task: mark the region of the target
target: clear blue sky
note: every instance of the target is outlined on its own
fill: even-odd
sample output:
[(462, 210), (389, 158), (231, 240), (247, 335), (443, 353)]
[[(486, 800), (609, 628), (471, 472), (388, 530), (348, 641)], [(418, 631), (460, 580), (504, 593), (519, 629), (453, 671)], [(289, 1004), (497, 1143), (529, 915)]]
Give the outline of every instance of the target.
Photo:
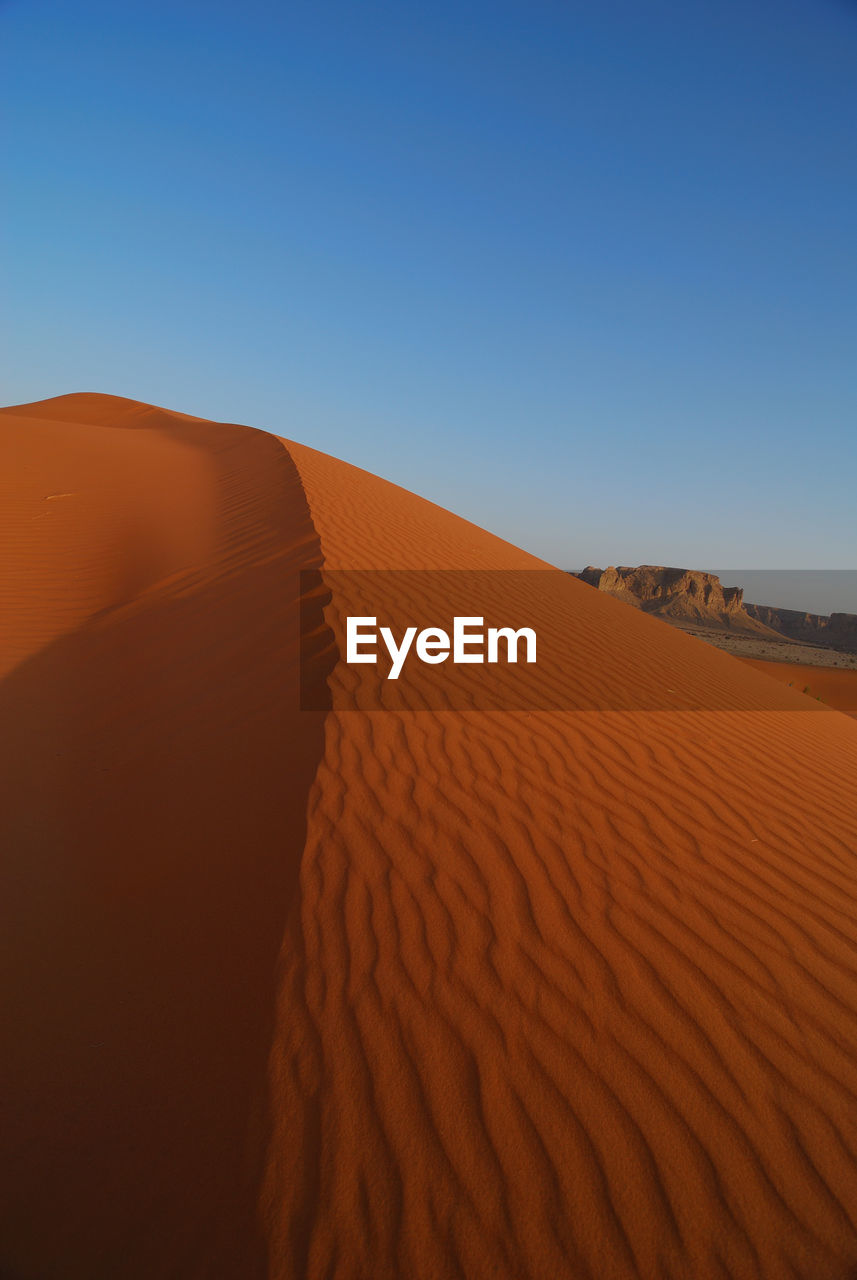
[(177, 0), (0, 0), (0, 97), (5, 118), (2, 234), (4, 321), (1, 398), (4, 404), (83, 389), (122, 394), (213, 417), (268, 427), (392, 478), (561, 565), (625, 563), (853, 568), (857, 561), (857, 5), (841, 0), (531, 0), (262, 3)]

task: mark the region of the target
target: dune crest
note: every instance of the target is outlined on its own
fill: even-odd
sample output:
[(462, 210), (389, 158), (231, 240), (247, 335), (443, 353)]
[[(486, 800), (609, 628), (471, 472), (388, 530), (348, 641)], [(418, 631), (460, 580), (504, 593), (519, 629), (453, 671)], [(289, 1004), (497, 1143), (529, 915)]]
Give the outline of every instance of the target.
[[(4, 638), (19, 661), (0, 684), (0, 787), (2, 942), (4, 1154), (0, 1203), (0, 1275), (108, 1280), (117, 1277), (254, 1277), (267, 1275), (267, 1249), (256, 1209), (267, 1144), (267, 1074), (279, 946), (294, 897), (305, 834), (307, 795), (323, 747), (323, 714), (301, 713), (297, 696), (301, 570), (320, 565), (320, 552), (298, 476), (284, 448), (272, 436), (243, 427), (209, 423), (113, 398), (73, 397), (0, 414), (0, 439), (13, 437), (24, 481), (35, 493), (76, 489), (81, 498), (36, 550), (27, 536), (31, 507), (20, 511), (21, 564), (5, 558)], [(151, 565), (132, 590), (113, 591), (103, 563), (121, 553), (131, 566)], [(76, 605), (37, 619), (34, 606), (54, 597)]]
[[(524, 600), (544, 621), (567, 620), (568, 655), (542, 678), (570, 682), (568, 712), (354, 711), (337, 638), (352, 569), (550, 570), (545, 564), (424, 500), (312, 449), (243, 429), (92, 395), (0, 413), (0, 434), (29, 420), (50, 424), (57, 451), (68, 436), (70, 476), (94, 426), (117, 435), (128, 451), (187, 446), (196, 462), (188, 484), (214, 521), (198, 542), (182, 543), (126, 596), (95, 591), (52, 630), (22, 604), (19, 660), (0, 685), (7, 734), (2, 807), (6, 829), (7, 985), (16, 1045), (1, 1085), (12, 1115), (0, 1239), (0, 1271), (22, 1277), (335, 1277), (339, 1280), (500, 1280), (850, 1276), (857, 1267), (857, 797), (857, 724), (737, 661), (565, 575), (560, 596)], [(716, 690), (714, 710), (604, 711), (623, 682), (660, 687), (676, 673)], [(302, 658), (330, 699), (327, 711), (298, 710), (299, 614), (310, 603)], [(52, 541), (23, 551), (49, 580), (64, 569)], [(95, 564), (112, 525), (94, 523), (80, 544)], [(140, 489), (147, 531), (162, 495), (155, 474)], [(52, 455), (49, 493), (75, 488)], [(439, 608), (426, 574), (425, 621)]]

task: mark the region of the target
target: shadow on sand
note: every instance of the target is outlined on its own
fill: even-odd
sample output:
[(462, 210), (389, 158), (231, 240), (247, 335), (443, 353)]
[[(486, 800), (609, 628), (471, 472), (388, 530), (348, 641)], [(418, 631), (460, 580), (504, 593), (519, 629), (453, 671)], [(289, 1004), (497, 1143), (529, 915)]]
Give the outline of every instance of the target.
[[(266, 1274), (265, 1246), (255, 1214), (267, 1136), (267, 1059), (274, 1013), (279, 948), (295, 893), (304, 841), (307, 797), (322, 750), (325, 711), (299, 711), (300, 570), (321, 568), (321, 552), (296, 469), (284, 447), (271, 436), (237, 427), (175, 425), (152, 414), (126, 425), (156, 427), (215, 455), (220, 525), (242, 549), (195, 583), (94, 620), (22, 664), (0, 686), (0, 800), (4, 1045), (0, 1093), (5, 1114), (0, 1234), (0, 1272), (5, 1277), (104, 1280), (119, 1277), (257, 1277)], [(321, 689), (334, 660), (317, 593), (313, 668)]]

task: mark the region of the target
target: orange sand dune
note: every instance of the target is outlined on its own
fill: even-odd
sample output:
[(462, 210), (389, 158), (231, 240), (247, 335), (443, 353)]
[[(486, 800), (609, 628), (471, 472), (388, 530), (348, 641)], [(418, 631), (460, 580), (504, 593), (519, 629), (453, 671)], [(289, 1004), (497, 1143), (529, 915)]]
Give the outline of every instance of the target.
[[(425, 501), (343, 463), (248, 428), (209, 423), (109, 397), (75, 396), (3, 412), (13, 496), (2, 582), (6, 676), (0, 684), (6, 1033), (2, 1086), (5, 1112), (0, 1274), (16, 1277), (335, 1277), (339, 1280), (854, 1276), (857, 1264), (857, 725), (730, 657), (591, 589)], [(539, 569), (515, 579), (514, 608), (567, 638), (538, 677), (568, 711), (370, 711), (339, 655), (342, 619), (358, 598), (347, 569)], [(441, 575), (419, 575), (426, 626), (442, 611)], [(69, 491), (58, 525), (32, 530), (49, 495)], [(299, 711), (298, 661), (302, 657), (319, 711)], [(684, 711), (674, 697), (705, 688), (712, 710)]]
[(857, 670), (831, 667), (825, 668), (796, 664), (772, 662), (754, 659), (742, 659), (757, 670), (761, 671), (777, 680), (807, 693), (809, 697), (819, 699), (827, 706), (857, 717)]

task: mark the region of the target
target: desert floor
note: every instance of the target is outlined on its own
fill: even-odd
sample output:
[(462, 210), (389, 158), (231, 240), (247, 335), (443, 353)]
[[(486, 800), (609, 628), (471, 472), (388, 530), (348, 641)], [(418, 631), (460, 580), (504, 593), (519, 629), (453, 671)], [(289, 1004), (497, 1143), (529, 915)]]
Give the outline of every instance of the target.
[(772, 664), (783, 664), (788, 663), (800, 666), (837, 668), (846, 671), (857, 671), (857, 655), (822, 646), (803, 644), (793, 640), (761, 637), (718, 629), (687, 626), (682, 624), (681, 629), (737, 657), (751, 659)]

